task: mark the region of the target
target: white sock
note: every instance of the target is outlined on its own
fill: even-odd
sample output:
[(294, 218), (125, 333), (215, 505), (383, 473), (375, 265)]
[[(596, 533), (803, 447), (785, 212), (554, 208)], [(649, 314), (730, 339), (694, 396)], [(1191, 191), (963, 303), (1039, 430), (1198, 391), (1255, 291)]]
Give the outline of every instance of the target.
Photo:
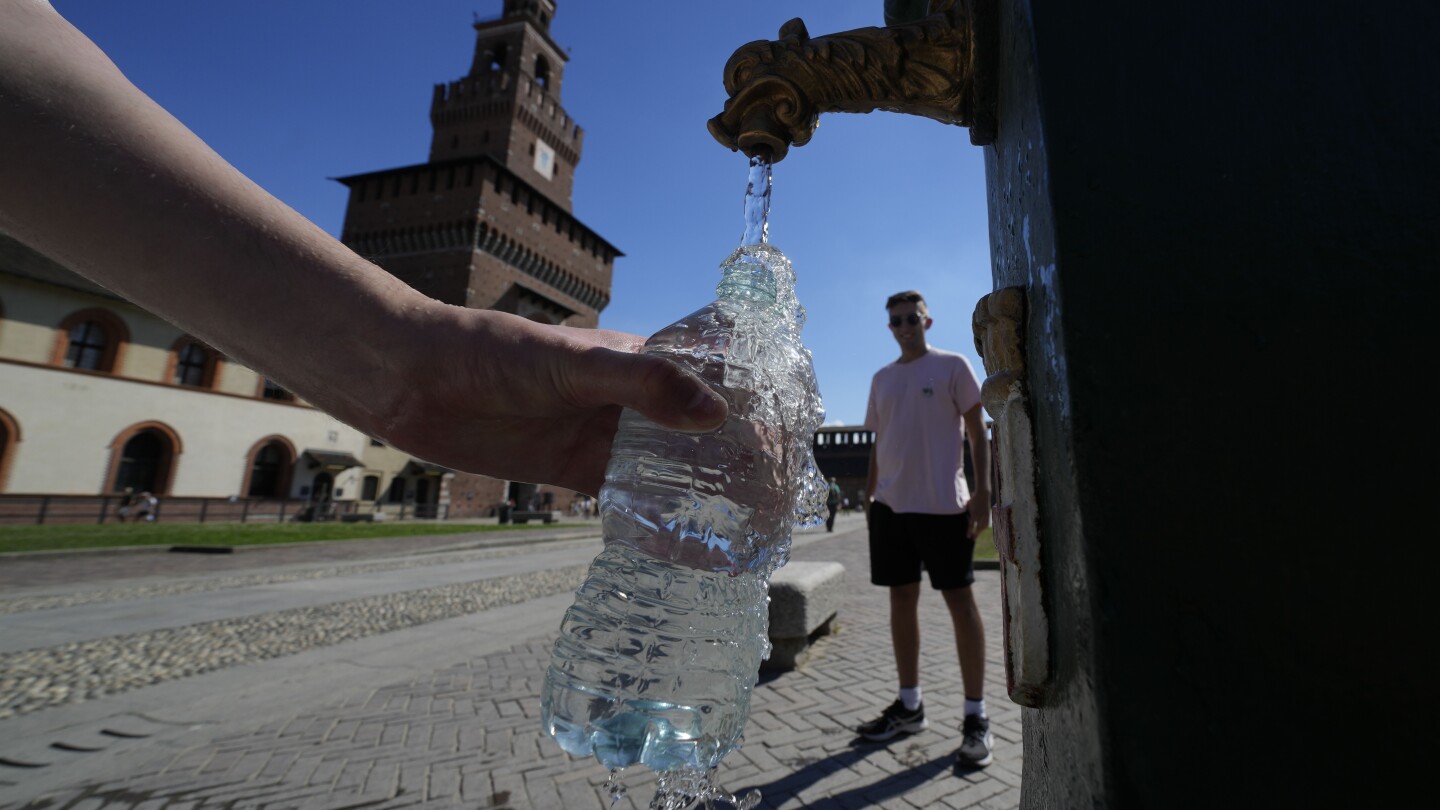
[(917, 686), (912, 688), (899, 688), (899, 698), (906, 710), (913, 711), (917, 709), (921, 703), (921, 688)]
[(964, 701), (964, 716), (978, 715), (983, 718), (987, 717), (983, 698), (979, 700), (973, 700), (966, 698)]

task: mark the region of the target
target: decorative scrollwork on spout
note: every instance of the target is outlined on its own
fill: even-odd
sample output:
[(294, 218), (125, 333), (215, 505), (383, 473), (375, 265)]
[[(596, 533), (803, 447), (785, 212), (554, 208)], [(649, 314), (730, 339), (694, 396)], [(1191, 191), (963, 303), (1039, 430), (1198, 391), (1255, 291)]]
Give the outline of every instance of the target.
[(993, 81), (993, 71), (988, 68), (993, 37), (993, 0), (931, 3), (932, 14), (914, 22), (885, 28), (867, 28), (811, 39), (802, 20), (793, 19), (781, 27), (779, 40), (753, 42), (739, 48), (725, 65), (725, 87), (730, 96), (722, 113), (709, 121), (710, 132), (724, 145), (752, 155), (767, 151), (775, 162), (783, 158), (790, 145), (805, 145), (814, 133), (820, 112), (863, 113), (884, 110), (920, 115), (946, 123), (970, 127), (972, 143), (993, 143), (995, 122), (993, 95), (976, 83)]

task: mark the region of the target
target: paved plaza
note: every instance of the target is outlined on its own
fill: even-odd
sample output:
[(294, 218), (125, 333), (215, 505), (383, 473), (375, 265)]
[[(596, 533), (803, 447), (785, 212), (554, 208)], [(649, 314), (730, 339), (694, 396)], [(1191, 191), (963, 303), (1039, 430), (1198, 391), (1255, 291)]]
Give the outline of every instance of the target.
[[(612, 804), (605, 768), (564, 754), (539, 728), (539, 696), (555, 632), (589, 561), (601, 548), (593, 522), (581, 528), (313, 544), (205, 555), (156, 552), (0, 556), (0, 809), (197, 808), (644, 808), (653, 794), (654, 777), (638, 766), (620, 774), (627, 793)], [(930, 730), (877, 745), (858, 739), (852, 729), (893, 700), (895, 686), (884, 591), (869, 585), (863, 517), (843, 516), (835, 532), (798, 532), (792, 559), (843, 563), (847, 582), (836, 634), (820, 639), (801, 669), (763, 678), (756, 689), (744, 747), (726, 758), (717, 778), (729, 791), (761, 790), (764, 808), (1015, 808), (1020, 804), (1021, 712), (1004, 694), (998, 571), (981, 570), (975, 587), (988, 633), (987, 704), (996, 741), (995, 762), (978, 772), (955, 768), (963, 697), (947, 611), (937, 593), (922, 596), (922, 674)]]

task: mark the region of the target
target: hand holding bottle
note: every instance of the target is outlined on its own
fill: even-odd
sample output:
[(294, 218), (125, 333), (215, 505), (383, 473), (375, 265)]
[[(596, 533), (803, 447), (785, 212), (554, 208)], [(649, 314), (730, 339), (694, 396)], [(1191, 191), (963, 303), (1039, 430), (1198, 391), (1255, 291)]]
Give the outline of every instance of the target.
[(725, 419), (724, 403), (691, 375), (663, 358), (640, 355), (641, 336), (542, 325), (510, 315), (449, 306), (428, 298), (354, 252), (244, 176), (126, 78), (99, 48), (45, 2), (0, 2), (0, 230), (187, 332), (348, 424), (411, 454), (460, 471), (598, 492), (622, 407), (629, 407), (672, 429), (711, 430)]

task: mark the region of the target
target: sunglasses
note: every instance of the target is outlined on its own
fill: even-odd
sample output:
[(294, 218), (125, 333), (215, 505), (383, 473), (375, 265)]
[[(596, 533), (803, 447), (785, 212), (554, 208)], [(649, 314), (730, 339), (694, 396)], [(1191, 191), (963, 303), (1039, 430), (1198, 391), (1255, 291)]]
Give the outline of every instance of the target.
[(911, 313), (905, 316), (891, 316), (889, 320), (889, 327), (894, 328), (900, 327), (903, 324), (907, 323), (912, 326), (920, 324), (923, 320), (921, 316), (916, 313)]

